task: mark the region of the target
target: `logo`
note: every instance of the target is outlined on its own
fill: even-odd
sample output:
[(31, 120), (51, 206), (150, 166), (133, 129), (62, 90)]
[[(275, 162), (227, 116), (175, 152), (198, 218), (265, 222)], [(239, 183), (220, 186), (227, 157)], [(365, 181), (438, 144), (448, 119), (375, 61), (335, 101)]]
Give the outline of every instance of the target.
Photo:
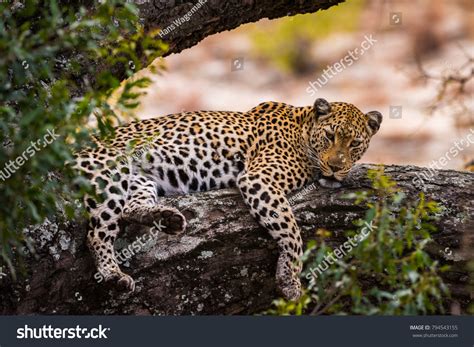
[(390, 106), (389, 109), (389, 118), (394, 119), (401, 119), (402, 117), (402, 106)]
[(233, 59), (231, 63), (231, 70), (232, 72), (237, 71), (243, 70), (244, 68), (244, 58), (242, 57), (238, 57), (234, 59)]
[(389, 18), (391, 26), (392, 25), (401, 25), (402, 23), (402, 13), (400, 12), (391, 12)]

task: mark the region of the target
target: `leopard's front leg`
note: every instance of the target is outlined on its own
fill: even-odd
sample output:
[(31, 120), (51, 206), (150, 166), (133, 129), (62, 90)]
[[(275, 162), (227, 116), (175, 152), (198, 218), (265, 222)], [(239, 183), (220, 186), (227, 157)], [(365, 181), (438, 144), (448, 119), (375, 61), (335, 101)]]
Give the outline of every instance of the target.
[(283, 191), (276, 187), (271, 185), (271, 178), (260, 172), (249, 172), (241, 175), (238, 180), (238, 186), (244, 199), (249, 207), (253, 216), (261, 225), (267, 229), (273, 238), (277, 241), (280, 253), (277, 266), (276, 276), (277, 284), (284, 297), (290, 300), (295, 300), (299, 298), (301, 294), (301, 285), (299, 277), (302, 268), (302, 264), (300, 259), (302, 255), (302, 241), (299, 228)]

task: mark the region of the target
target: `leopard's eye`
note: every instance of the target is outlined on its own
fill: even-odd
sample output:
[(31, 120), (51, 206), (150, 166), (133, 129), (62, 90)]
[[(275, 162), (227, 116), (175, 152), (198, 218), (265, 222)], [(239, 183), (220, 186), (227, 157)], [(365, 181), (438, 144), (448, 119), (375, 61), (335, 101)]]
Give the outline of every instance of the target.
[(351, 143), (351, 146), (354, 147), (355, 147), (361, 144), (361, 141), (357, 140), (353, 140)]
[(334, 141), (334, 134), (327, 131), (326, 132), (326, 136), (330, 141)]

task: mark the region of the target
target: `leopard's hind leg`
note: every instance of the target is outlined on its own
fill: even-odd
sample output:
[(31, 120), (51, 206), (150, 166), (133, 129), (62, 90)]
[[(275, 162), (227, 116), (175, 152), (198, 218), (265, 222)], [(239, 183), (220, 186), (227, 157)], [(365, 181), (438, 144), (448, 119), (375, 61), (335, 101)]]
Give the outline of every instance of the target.
[(158, 188), (156, 183), (142, 175), (131, 173), (131, 165), (121, 161), (111, 163), (107, 158), (120, 158), (120, 153), (107, 149), (108, 156), (101, 156), (103, 149), (99, 149), (95, 151), (81, 153), (76, 159), (76, 167), (82, 171), (94, 187), (97, 194), (103, 196), (103, 201), (99, 203), (90, 196), (86, 196), (85, 204), (90, 216), (89, 226), (87, 236), (87, 243), (95, 259), (98, 271), (105, 281), (115, 280), (130, 291), (135, 290), (135, 282), (131, 277), (121, 271), (114, 250), (114, 242), (119, 232), (119, 220), (123, 219), (131, 222), (143, 224), (151, 227), (159, 225), (162, 232), (174, 234), (181, 232), (186, 228), (186, 221), (184, 216), (176, 209), (157, 204), (158, 196)]
[[(102, 204), (97, 204), (90, 198), (86, 199), (86, 205), (91, 212), (90, 229), (88, 236), (88, 244), (95, 258), (98, 270), (106, 281), (115, 280), (123, 287), (130, 291), (134, 291), (135, 283), (132, 277), (122, 272), (117, 261), (114, 250), (114, 242), (119, 231), (119, 220), (123, 219), (129, 222), (141, 224), (157, 228), (165, 233), (174, 234), (184, 231), (186, 224), (185, 218), (179, 211), (174, 208), (157, 204), (157, 186), (155, 182), (147, 179), (143, 176), (130, 174), (126, 178), (122, 177), (115, 180), (109, 180), (104, 188), (107, 198)], [(112, 178), (117, 177), (112, 174)]]
[(114, 243), (120, 230), (119, 224), (125, 204), (127, 189), (127, 177), (117, 180), (113, 180), (114, 175), (110, 176), (96, 173), (92, 181), (96, 188), (96, 193), (102, 196), (103, 200), (100, 204), (92, 197), (86, 196), (85, 201), (86, 207), (90, 215), (87, 243), (90, 250), (94, 257), (98, 271), (105, 281), (115, 280), (121, 287), (125, 287), (129, 291), (134, 291), (135, 287), (134, 280), (128, 275), (121, 271), (116, 256), (114, 248)]

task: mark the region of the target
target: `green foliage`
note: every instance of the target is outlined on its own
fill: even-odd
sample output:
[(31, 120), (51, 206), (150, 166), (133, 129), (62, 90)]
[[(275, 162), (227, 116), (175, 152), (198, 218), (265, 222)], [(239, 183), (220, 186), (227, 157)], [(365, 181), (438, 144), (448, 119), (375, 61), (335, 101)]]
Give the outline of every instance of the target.
[[(474, 260), (471, 259), (470, 262), (469, 260), (466, 267), (469, 275), (469, 281), (468, 288), (472, 294), (473, 292), (474, 294)], [(468, 314), (473, 315), (474, 315), (474, 301), (471, 301), (467, 309)]]
[(284, 18), (272, 21), (266, 25), (251, 26), (251, 35), (254, 47), (258, 57), (262, 57), (271, 61), (282, 70), (286, 72), (297, 73), (303, 73), (312, 68), (312, 59), (310, 53), (311, 43), (316, 40), (338, 32), (352, 31), (357, 28), (360, 13), (364, 3), (362, 0), (348, 1), (323, 11), (311, 14), (298, 15)]
[(355, 221), (358, 230), (346, 232), (348, 240), (339, 247), (333, 249), (326, 241), (327, 231), (322, 231), (319, 244), (314, 241), (310, 243), (303, 257), (305, 268), (302, 276), (309, 280), (309, 285), (299, 302), (293, 303), (280, 299), (274, 302), (274, 307), (267, 313), (274, 314), (315, 314), (409, 315), (443, 313), (443, 296), (449, 295), (447, 288), (439, 276), (440, 271), (447, 270), (431, 259), (424, 249), (431, 240), (430, 234), (436, 230), (432, 223), (442, 210), (434, 201), (426, 201), (422, 193), (416, 202), (409, 201), (403, 192), (399, 191), (393, 181), (380, 170), (373, 170), (368, 173), (373, 189), (372, 193), (362, 192), (350, 194), (346, 197), (358, 204), (363, 203), (368, 208), (364, 220)]
[[(113, 73), (123, 67), (128, 77), (162, 54), (166, 48), (162, 42), (156, 39), (156, 33), (145, 33), (140, 24), (136, 7), (131, 3), (115, 0), (95, 2), (89, 10), (77, 4), (64, 5), (54, 0), (34, 1), (28, 0), (20, 2), (0, 2), (0, 9), (0, 101), (0, 169), (7, 177), (0, 178), (0, 259), (6, 262), (13, 275), (12, 260), (16, 252), (21, 253), (25, 240), (21, 230), (28, 225), (42, 222), (44, 218), (56, 213), (60, 196), (78, 197), (88, 190), (65, 163), (71, 159), (74, 150), (89, 143), (91, 132), (89, 124), (96, 123), (101, 137), (114, 135), (112, 125), (118, 121), (107, 102), (111, 94), (122, 82)], [(136, 106), (140, 88), (146, 87), (149, 80), (143, 78), (128, 81), (118, 101), (118, 108), (132, 112)], [(48, 131), (56, 134), (57, 138), (49, 144), (43, 140)], [(52, 178), (58, 168), (62, 173), (61, 184)], [(74, 210), (73, 206), (65, 206), (68, 217), (72, 217)], [(70, 191), (75, 182), (81, 187), (78, 191)], [(6, 166), (13, 167), (12, 172), (5, 171)]]

